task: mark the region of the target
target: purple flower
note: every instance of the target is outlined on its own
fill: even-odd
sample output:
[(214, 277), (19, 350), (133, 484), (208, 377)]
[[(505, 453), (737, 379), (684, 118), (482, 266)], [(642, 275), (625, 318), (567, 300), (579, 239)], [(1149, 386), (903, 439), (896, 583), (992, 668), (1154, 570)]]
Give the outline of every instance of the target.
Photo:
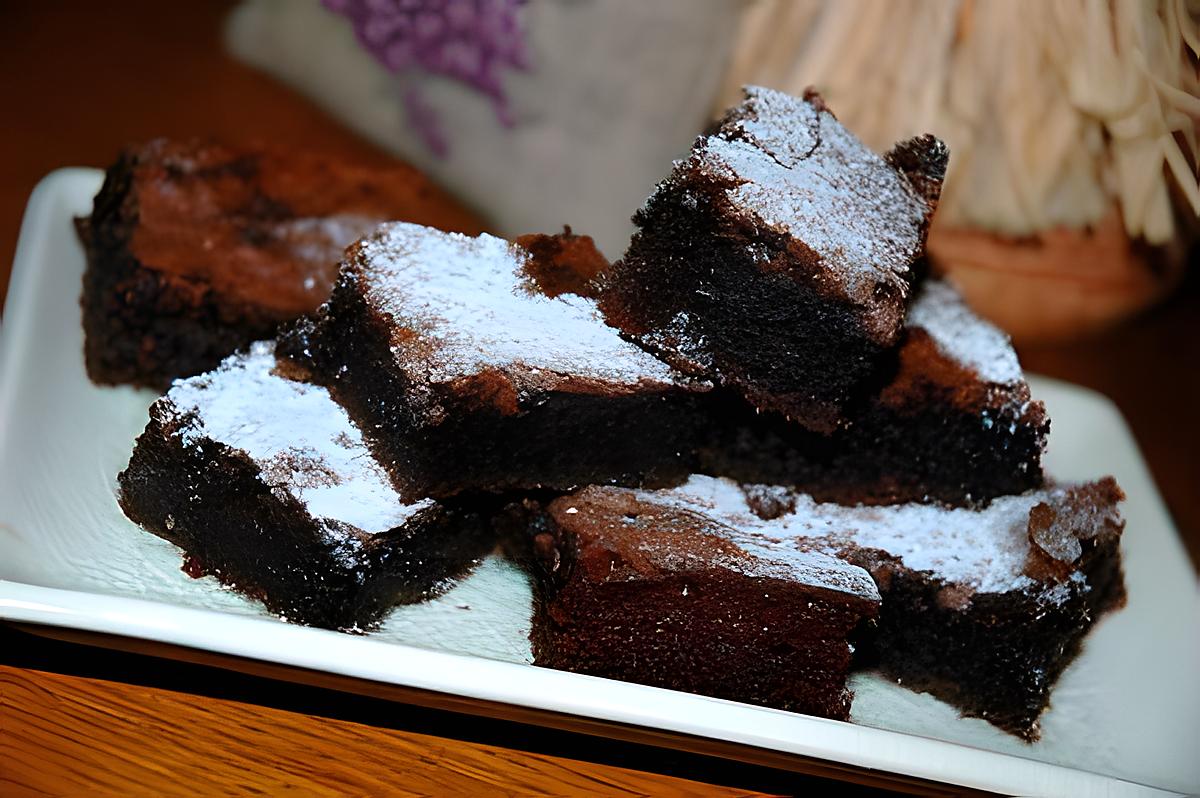
[[(385, 68), (401, 77), (415, 71), (444, 76), (462, 82), (491, 99), (498, 119), (505, 126), (512, 125), (512, 117), (501, 79), (503, 69), (528, 70), (528, 59), (519, 11), (525, 0), (323, 0), (325, 7), (348, 18), (361, 45)], [(434, 152), (445, 155), (446, 141), (433, 109), (413, 84), (402, 89), (402, 102), (411, 125)]]

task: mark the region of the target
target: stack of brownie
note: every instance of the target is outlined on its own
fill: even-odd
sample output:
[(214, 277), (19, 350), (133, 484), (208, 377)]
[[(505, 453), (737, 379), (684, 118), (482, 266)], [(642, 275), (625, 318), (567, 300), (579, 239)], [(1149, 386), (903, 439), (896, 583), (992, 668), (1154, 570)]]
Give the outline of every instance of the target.
[[(901, 143), (881, 158), (846, 131), (814, 92), (800, 98), (751, 87), (743, 101), (692, 147), (634, 217), (638, 230), (623, 258), (609, 265), (582, 235), (468, 236), (408, 222), (383, 223), (347, 249), (325, 304), (284, 324), (275, 339), (243, 347), (215, 369), (177, 381), (159, 401), (120, 481), (122, 506), (131, 519), (183, 548), (189, 573), (215, 575), (294, 621), (342, 629), (369, 628), (394, 604), (432, 596), (495, 545), (527, 567), (537, 588), (531, 640), (536, 664), (835, 718), (850, 715), (849, 671), (869, 667), (1031, 740), (1054, 683), (1099, 615), (1122, 603), (1120, 490), (1112, 479), (1063, 485), (1045, 477), (1040, 462), (1050, 421), (1033, 398), (1007, 337), (969, 311), (951, 285), (924, 273), (922, 254), (949, 153), (930, 135)], [(89, 281), (84, 306), (102, 307), (104, 280)], [(107, 241), (99, 197), (88, 238)]]

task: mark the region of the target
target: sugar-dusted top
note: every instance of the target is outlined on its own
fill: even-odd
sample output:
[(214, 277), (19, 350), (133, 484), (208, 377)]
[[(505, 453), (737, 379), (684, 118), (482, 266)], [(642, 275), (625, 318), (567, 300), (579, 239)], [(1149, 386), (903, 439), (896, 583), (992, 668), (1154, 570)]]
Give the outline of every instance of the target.
[(732, 111), (716, 134), (697, 140), (689, 163), (717, 177), (736, 181), (726, 192), (734, 207), (803, 242), (841, 285), (850, 301), (869, 309), (881, 304), (874, 287), (881, 283), (894, 287), (899, 297), (907, 296), (912, 263), (922, 253), (924, 232), (931, 210), (928, 201), (918, 194), (904, 174), (848, 132), (821, 103), (758, 87), (746, 87), (744, 103)]
[[(373, 230), (383, 220), (379, 218), (356, 213), (340, 213), (322, 217), (302, 217), (278, 221), (269, 226), (268, 233), (284, 243), (294, 256), (308, 262), (319, 263), (328, 268), (339, 261), (345, 248)], [(328, 284), (322, 288), (322, 294), (328, 294)]]
[(261, 479), (274, 488), (285, 490), (302, 502), (314, 518), (349, 524), (368, 533), (381, 533), (400, 526), (419, 510), (432, 504), (428, 500), (405, 506), (371, 456), (358, 429), (324, 388), (288, 379), (274, 373), (276, 363), (273, 342), (257, 342), (246, 353), (231, 355), (217, 369), (205, 374), (176, 381), (163, 401), (183, 422), (179, 434), (186, 445), (209, 439), (246, 453), (261, 469)]
[(1004, 385), (1016, 384), (1023, 381), (1022, 371), (1009, 337), (995, 326), (973, 313), (955, 288), (944, 280), (929, 280), (924, 285), (910, 308), (906, 323), (908, 328), (922, 328), (927, 332), (943, 355), (971, 369), (984, 381)]
[(783, 578), (811, 586), (853, 595), (873, 601), (880, 601), (879, 591), (871, 577), (864, 569), (821, 550), (767, 546), (758, 536), (743, 534), (744, 530), (734, 526), (722, 526), (720, 530), (724, 537), (752, 558), (741, 561), (730, 560), (729, 565), (750, 575)]
[(766, 552), (821, 551), (832, 554), (853, 547), (881, 550), (899, 559), (905, 567), (983, 593), (997, 593), (1035, 587), (1035, 581), (1024, 573), (1030, 549), (1029, 532), (1030, 510), (1039, 503), (1060, 500), (1063, 488), (1051, 488), (998, 498), (982, 510), (915, 504), (880, 506), (848, 506), (818, 502), (806, 494), (787, 494), (789, 508), (779, 517), (767, 521), (755, 514), (747, 499), (746, 490), (730, 480), (694, 475), (685, 485), (675, 489), (644, 493), (644, 497), (676, 507), (687, 507), (723, 521), (738, 534), (737, 542), (748, 550), (761, 549)]
[(443, 382), (489, 369), (507, 370), (514, 366), (532, 374), (540, 371), (619, 384), (655, 383), (670, 384), (675, 380), (670, 368), (621, 338), (617, 330), (606, 325), (593, 301), (570, 293), (551, 298), (540, 293), (524, 269), (529, 254), (518, 246), (487, 234), (471, 237), (398, 221), (383, 225), (359, 244), (350, 267), (358, 270), (369, 304), (392, 317), (397, 325), (422, 334), (417, 345), (396, 344), (392, 349), (401, 365), (420, 371), (430, 382)]
[(596, 569), (592, 577), (605, 581), (632, 581), (648, 575), (656, 577), (664, 573), (677, 574), (720, 568), (757, 578), (771, 578), (856, 596), (878, 603), (879, 591), (866, 570), (821, 550), (764, 546), (760, 538), (719, 516), (696, 511), (685, 498), (674, 497), (674, 491), (640, 491), (609, 486), (591, 486), (579, 492), (556, 500), (549, 509), (560, 526), (571, 528), (591, 546), (611, 549), (614, 559), (584, 560), (584, 566)]

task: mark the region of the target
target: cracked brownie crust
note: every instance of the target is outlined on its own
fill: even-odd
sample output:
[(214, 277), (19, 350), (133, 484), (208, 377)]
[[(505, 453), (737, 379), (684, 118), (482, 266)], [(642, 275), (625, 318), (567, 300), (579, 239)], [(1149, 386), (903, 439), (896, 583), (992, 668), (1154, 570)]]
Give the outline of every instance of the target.
[(88, 258), (82, 298), (86, 364), (92, 381), (109, 384), (128, 383), (164, 390), (173, 378), (208, 371), (234, 350), (273, 335), (278, 324), (316, 308), (328, 294), (342, 249), (385, 219), (401, 218), (469, 232), (477, 232), (480, 223), (410, 167), (368, 168), (308, 155), (206, 143), (157, 140), (125, 150), (107, 173), (90, 217), (78, 220), (77, 228)]

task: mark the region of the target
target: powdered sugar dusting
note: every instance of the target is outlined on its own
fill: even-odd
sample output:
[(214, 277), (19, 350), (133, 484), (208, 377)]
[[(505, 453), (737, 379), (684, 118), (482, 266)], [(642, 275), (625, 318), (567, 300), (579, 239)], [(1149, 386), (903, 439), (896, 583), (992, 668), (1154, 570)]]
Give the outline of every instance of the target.
[(320, 387), (290, 380), (272, 373), (276, 365), (273, 342), (253, 343), (249, 352), (228, 357), (215, 371), (175, 382), (163, 401), (184, 421), (179, 433), (188, 446), (207, 438), (244, 452), (260, 466), (262, 480), (276, 489), (286, 491), (303, 503), (314, 518), (334, 522), (322, 526), (332, 534), (344, 523), (369, 533), (381, 533), (402, 525), (417, 511), (433, 504), (428, 500), (405, 506), (366, 448), (361, 435), (340, 406)]
[[(685, 547), (673, 548), (658, 541), (644, 541), (638, 546), (644, 554), (656, 560), (672, 571), (705, 570), (718, 567), (758, 578), (774, 578), (853, 595), (875, 601), (880, 599), (878, 589), (868, 573), (863, 568), (816, 549), (781, 548), (764, 545), (762, 539), (734, 526), (726, 526), (718, 519), (706, 515), (702, 532), (711, 535), (716, 535), (735, 544), (742, 552), (737, 554), (716, 550), (694, 551)], [(639, 498), (658, 499), (654, 494), (642, 493)]]
[(1023, 571), (1029, 549), (1027, 531), (1030, 510), (1039, 499), (1035, 493), (998, 498), (986, 510), (948, 509), (933, 505), (909, 504), (893, 507), (867, 507), (845, 508), (816, 502), (809, 496), (798, 497), (795, 511), (780, 520), (784, 536), (822, 536), (830, 548), (847, 544), (882, 550), (898, 558), (910, 569), (929, 572), (948, 582), (964, 584), (979, 592), (1006, 592), (1032, 586), (1033, 582)]
[[(668, 322), (660, 328), (651, 329), (638, 338), (653, 350), (672, 352), (691, 363), (690, 369), (696, 373), (713, 373), (715, 369), (714, 359), (706, 337), (694, 320), (692, 314), (687, 311), (680, 311)], [(690, 367), (683, 365), (685, 369)]]
[(921, 253), (929, 205), (912, 187), (905, 176), (846, 130), (831, 114), (800, 98), (758, 87), (746, 87), (746, 100), (733, 120), (726, 123), (718, 133), (697, 142), (690, 163), (718, 177), (737, 181), (726, 193), (735, 206), (804, 242), (839, 280), (851, 301), (869, 308), (879, 305), (874, 286), (882, 282), (894, 287), (902, 298), (907, 295), (912, 263)]
[(331, 266), (339, 261), (345, 248), (373, 230), (383, 220), (359, 214), (346, 213), (320, 217), (303, 217), (279, 222), (273, 230), (276, 236), (287, 243), (292, 252), (300, 259), (319, 263), (326, 262)]
[(447, 381), (491, 368), (519, 367), (624, 384), (647, 382), (670, 384), (675, 380), (670, 368), (621, 338), (618, 332), (604, 323), (593, 301), (567, 293), (551, 299), (533, 290), (522, 270), (528, 253), (515, 245), (487, 234), (471, 238), (409, 223), (387, 223), (361, 243), (356, 260), (369, 301), (403, 327), (427, 333), (424, 343), (436, 340), (436, 354), (410, 353), (403, 345), (393, 349), (399, 362), (416, 358), (431, 382)]
[[(718, 566), (754, 577), (782, 579), (861, 597), (873, 601), (880, 601), (878, 589), (870, 575), (862, 568), (816, 548), (780, 547), (755, 532), (762, 522), (747, 511), (748, 518), (743, 520), (737, 512), (715, 511), (717, 504), (731, 508), (735, 506), (732, 502), (742, 495), (736, 484), (727, 480), (696, 476), (685, 486), (674, 490), (632, 491), (639, 500), (697, 514), (704, 522), (701, 527), (703, 534), (716, 535), (736, 545), (746, 556), (736, 556), (708, 548), (698, 552), (686, 546), (679, 547), (663, 546), (659, 541), (642, 545), (645, 553), (664, 562), (671, 570), (705, 569)], [(653, 515), (639, 515), (640, 521), (655, 523)], [(728, 496), (720, 495), (727, 490), (734, 491)]]
[(818, 550), (789, 549), (765, 545), (756, 537), (731, 533), (730, 539), (748, 553), (754, 556), (757, 564), (755, 575), (773, 575), (780, 572), (791, 579), (805, 584), (854, 595), (874, 601), (881, 600), (878, 588), (868, 573), (860, 567)]
[(949, 583), (965, 585), (980, 593), (998, 593), (1037, 587), (1053, 600), (1053, 585), (1041, 586), (1023, 573), (1029, 549), (1028, 530), (1029, 512), (1038, 502), (1061, 500), (1063, 488), (1049, 488), (996, 499), (984, 510), (909, 504), (874, 507), (821, 503), (804, 494), (794, 494), (795, 507), (774, 520), (764, 520), (752, 512), (743, 489), (730, 480), (695, 475), (682, 488), (641, 493), (642, 500), (662, 502), (675, 507), (687, 508), (721, 520), (737, 533), (736, 543), (752, 552), (759, 550), (775, 554), (797, 551), (818, 551), (833, 554), (849, 546), (880, 549), (901, 560), (908, 569), (926, 572)]
[(956, 289), (946, 281), (930, 279), (923, 287), (909, 311), (906, 323), (908, 327), (922, 328), (930, 335), (943, 355), (956, 361), (976, 372), (981, 379), (988, 382), (1005, 385), (1020, 383), (1023, 377), (1017, 356), (1008, 336), (996, 327), (972, 312)]

